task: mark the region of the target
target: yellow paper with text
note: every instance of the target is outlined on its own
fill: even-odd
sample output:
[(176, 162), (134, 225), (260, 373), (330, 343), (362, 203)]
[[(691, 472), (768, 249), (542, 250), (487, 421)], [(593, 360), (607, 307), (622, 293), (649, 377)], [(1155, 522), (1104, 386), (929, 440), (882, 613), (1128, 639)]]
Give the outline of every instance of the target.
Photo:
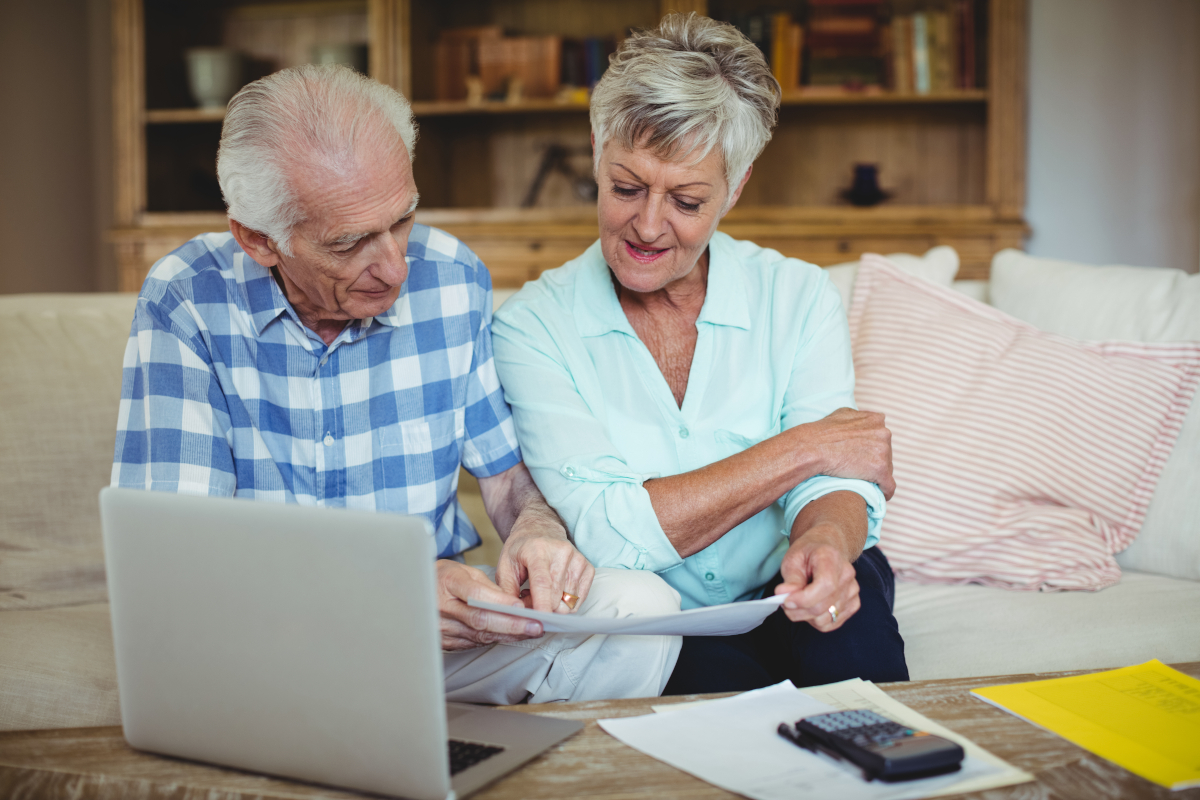
[(1200, 681), (1154, 660), (1141, 665), (1085, 675), (976, 689), (972, 693), (1048, 730), (1151, 781), (1176, 790), (1200, 785)]

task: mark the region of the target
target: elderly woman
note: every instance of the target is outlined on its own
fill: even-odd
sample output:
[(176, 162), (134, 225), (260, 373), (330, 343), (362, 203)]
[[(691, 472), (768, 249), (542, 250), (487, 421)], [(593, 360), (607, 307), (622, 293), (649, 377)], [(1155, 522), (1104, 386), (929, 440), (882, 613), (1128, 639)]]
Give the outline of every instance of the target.
[(892, 493), (890, 436), (880, 415), (855, 411), (848, 327), (839, 296), (820, 268), (715, 232), (720, 220), (735, 204), (774, 126), (780, 90), (759, 50), (733, 27), (698, 16), (670, 15), (655, 30), (636, 33), (623, 43), (593, 95), (591, 111), (600, 237), (582, 256), (528, 284), (497, 313), (493, 329), (496, 361), (528, 467), (537, 484), (568, 525), (578, 548), (594, 565), (656, 571), (681, 594), (684, 609), (785, 593), (783, 607), (753, 632), (731, 637), (686, 637), (666, 693), (743, 690), (789, 679), (801, 686), (857, 677), (880, 681), (907, 680), (902, 641), (892, 612), (893, 576), (877, 543), (885, 498)]

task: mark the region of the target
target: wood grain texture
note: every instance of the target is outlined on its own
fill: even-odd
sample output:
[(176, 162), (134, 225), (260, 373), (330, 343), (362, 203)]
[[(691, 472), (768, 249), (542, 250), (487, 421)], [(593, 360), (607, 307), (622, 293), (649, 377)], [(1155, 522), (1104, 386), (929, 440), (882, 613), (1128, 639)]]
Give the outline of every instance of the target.
[[(868, 209), (845, 209), (834, 207), (737, 207), (720, 226), (728, 234), (825, 267), (856, 259), (864, 252), (919, 254), (936, 245), (952, 245), (960, 255), (959, 279), (987, 280), (993, 255), (1005, 247), (1019, 247), (1028, 229), (1022, 221), (996, 220), (989, 205), (970, 206), (884, 206)], [(486, 263), (496, 287), (515, 288), (580, 255), (598, 236), (594, 206), (527, 209), (488, 209), (476, 208), (419, 210), (418, 221), (441, 228), (463, 240)], [(120, 245), (120, 291), (137, 291), (152, 263), (200, 232), (228, 230), (226, 217), (220, 213), (196, 212), (143, 214), (143, 226), (118, 229), (109, 234), (109, 240)]]
[[(354, 798), (366, 795), (273, 778), (135, 751), (126, 745), (119, 727), (0, 733), (0, 796), (18, 798), (137, 798), (141, 800), (238, 800), (286, 798)], [(1063, 739), (970, 696), (969, 690), (983, 686), (1080, 674), (1073, 672), (886, 684), (881, 687), (894, 698), (971, 739), (1003, 759), (1038, 776), (1036, 782), (960, 796), (978, 800), (1115, 800), (1122, 798), (1197, 800), (1200, 790), (1169, 792), (1085, 751)], [(554, 800), (558, 798), (585, 797), (600, 800), (641, 800), (669, 798), (730, 798), (737, 797), (626, 746), (604, 732), (595, 720), (650, 713), (650, 704), (688, 701), (696, 696), (507, 707), (515, 711), (583, 721), (585, 729), (474, 796), (481, 800)], [(1175, 667), (1200, 678), (1200, 661)]]
[(990, 7), (989, 73), (991, 84), (988, 123), (988, 200), (1003, 219), (1020, 219), (1023, 214), (1025, 198), (1027, 85), (1027, 37), (1028, 9), (1026, 0), (992, 0)]
[(141, 0), (112, 0), (112, 33), (113, 63), (112, 68), (114, 204), (113, 210), (115, 226), (128, 226), (136, 223), (145, 206), (145, 135), (142, 116), (145, 105), (144, 56), (142, 6)]

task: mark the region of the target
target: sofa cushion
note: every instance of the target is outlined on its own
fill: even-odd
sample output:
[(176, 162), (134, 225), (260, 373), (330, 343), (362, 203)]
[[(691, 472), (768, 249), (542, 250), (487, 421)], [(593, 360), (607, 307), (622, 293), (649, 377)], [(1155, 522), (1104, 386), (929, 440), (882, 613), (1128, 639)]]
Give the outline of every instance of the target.
[[(996, 255), (993, 261), (991, 290), (994, 306), (1039, 328), (1075, 338), (1096, 340), (1113, 339), (1149, 342), (1200, 341), (1200, 275), (1190, 275), (1174, 269), (1109, 266), (1100, 267), (1028, 256), (1011, 248)], [(1184, 422), (1182, 433), (1161, 475), (1138, 537), (1116, 560), (1124, 567), (1200, 581), (1200, 402), (1194, 401)]]
[[(889, 254), (887, 258), (905, 272), (941, 286), (951, 287), (959, 267), (959, 258), (957, 252), (953, 247), (942, 245), (930, 249), (922, 256), (903, 253)], [(828, 266), (825, 271), (842, 296), (844, 308), (849, 309), (853, 295), (856, 278), (861, 262), (855, 261)]]
[(0, 730), (17, 730), (115, 725), (120, 723), (115, 663), (108, 603), (98, 603), (57, 609), (9, 610), (0, 613)]
[(131, 323), (136, 296), (129, 294), (53, 295), (13, 295), (0, 297), (0, 336), (6, 345), (0, 353), (0, 427), (0, 549), (0, 609), (46, 607), (106, 600), (97, 492), (109, 483), (120, 392), (122, 358)]
[(1167, 663), (1200, 661), (1200, 583), (1127, 570), (1119, 583), (1098, 592), (1027, 593), (982, 586), (921, 585), (897, 581), (895, 613), (904, 642), (911, 679), (917, 680), (1126, 666), (1157, 658)]
[(1127, 546), (1137, 532), (1150, 496), (1200, 378), (1200, 344), (1084, 343), (1049, 334), (954, 292), (904, 274), (881, 257), (867, 255), (859, 274), (850, 319), (860, 407), (885, 412), (892, 432), (897, 493), (889, 503), (881, 545), (900, 576), (919, 581), (976, 582), (1023, 589), (1097, 589), (1117, 581), (1121, 572), (1110, 554)]

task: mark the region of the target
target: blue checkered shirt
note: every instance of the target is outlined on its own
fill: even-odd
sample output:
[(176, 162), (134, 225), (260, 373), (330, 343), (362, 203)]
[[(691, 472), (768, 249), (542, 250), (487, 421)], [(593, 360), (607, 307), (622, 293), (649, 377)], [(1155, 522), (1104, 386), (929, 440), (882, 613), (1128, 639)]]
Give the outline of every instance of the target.
[(466, 246), (442, 231), (415, 224), (408, 245), (409, 276), (397, 301), (385, 315), (351, 322), (329, 346), (303, 325), (271, 274), (242, 251), (229, 233), (200, 235), (155, 264), (141, 289), (125, 355), (112, 485), (197, 494), (227, 495), (306, 505), (343, 506), (425, 516), (435, 528), (439, 555), (451, 558), (481, 542), (456, 497), (459, 465), (478, 477), (495, 475), (521, 462), (510, 414), (494, 368), (491, 344), (492, 295), (489, 272)]

